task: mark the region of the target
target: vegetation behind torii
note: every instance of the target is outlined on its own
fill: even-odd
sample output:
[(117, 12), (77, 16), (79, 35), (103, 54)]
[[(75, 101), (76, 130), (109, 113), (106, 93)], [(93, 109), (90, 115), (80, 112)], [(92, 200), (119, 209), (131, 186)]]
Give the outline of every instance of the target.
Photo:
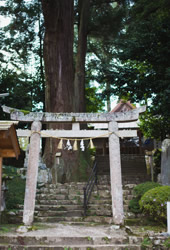
[[(170, 118), (169, 114), (170, 102), (170, 60), (170, 4), (168, 0), (149, 1), (143, 0), (120, 0), (116, 1), (110, 0), (75, 0), (39, 1), (7, 0), (0, 8), (2, 15), (10, 18), (10, 24), (0, 29), (1, 42), (0, 61), (1, 65), (0, 80), (1, 92), (9, 92), (10, 96), (2, 100), (7, 105), (22, 109), (35, 110), (44, 110), (52, 112), (71, 112), (98, 111), (102, 110), (105, 100), (109, 111), (111, 96), (128, 97), (132, 102), (149, 103), (148, 112), (142, 117), (142, 129), (147, 136), (163, 140), (170, 131)], [(90, 86), (95, 80), (99, 85), (100, 93)], [(52, 146), (56, 148), (56, 144)]]

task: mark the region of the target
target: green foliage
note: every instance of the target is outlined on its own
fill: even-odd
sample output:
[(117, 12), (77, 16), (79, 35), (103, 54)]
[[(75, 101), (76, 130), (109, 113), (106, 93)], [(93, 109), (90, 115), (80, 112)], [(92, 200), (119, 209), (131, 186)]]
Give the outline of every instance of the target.
[(170, 134), (170, 125), (169, 127), (170, 121), (170, 117), (162, 113), (162, 115), (160, 114), (161, 115), (155, 114), (154, 116), (154, 111), (152, 110), (148, 111), (141, 115), (140, 118), (140, 124), (139, 122), (140, 129), (143, 133), (146, 138), (153, 138), (159, 141), (159, 140), (161, 141), (166, 138), (167, 135)]
[(144, 194), (139, 202), (140, 207), (142, 210), (142, 212), (150, 217), (154, 220), (159, 221), (166, 222), (167, 206), (167, 201), (170, 200), (170, 186), (163, 186), (161, 187), (157, 187), (153, 189), (150, 190)]
[(18, 67), (18, 65), (27, 65), (32, 62), (30, 57), (35, 53), (40, 53), (39, 49), (37, 49), (38, 45), (37, 42), (42, 34), (43, 32), (41, 27), (43, 22), (41, 12), (41, 6), (40, 2), (35, 0), (30, 2), (28, 1), (8, 0), (2, 5), (1, 3), (0, 7), (1, 15), (8, 17), (10, 16), (10, 23), (1, 29), (3, 36), (3, 40), (2, 49), (6, 51), (11, 54), (10, 62), (14, 67)]
[[(4, 103), (9, 106), (32, 111), (37, 107), (37, 103), (41, 103), (41, 109), (44, 102), (44, 75), (42, 55), (42, 44), (44, 31), (43, 24), (43, 17), (41, 13), (41, 4), (38, 0), (28, 1), (8, 0), (1, 4), (0, 7), (1, 15), (8, 18), (10, 17), (10, 23), (0, 28), (0, 34), (1, 38), (0, 46), (2, 53), (0, 56), (1, 69), (0, 76), (0, 85), (1, 93), (7, 92), (11, 95), (6, 98)], [(6, 117), (2, 117), (1, 119), (6, 119)]]
[(169, 0), (164, 0), (152, 1), (143, 0), (139, 1), (133, 1), (133, 5), (130, 6), (128, 13), (125, 31), (121, 33), (119, 38), (117, 41), (118, 56), (123, 65), (121, 73), (121, 79), (117, 83), (117, 93), (123, 94), (124, 93), (130, 93), (131, 101), (141, 102), (146, 104), (148, 102), (150, 107), (147, 113), (142, 116), (141, 124), (141, 128), (144, 134), (148, 137), (154, 138), (162, 140), (170, 133), (170, 117), (169, 113), (170, 105), (170, 87), (169, 83), (170, 79), (170, 62), (168, 58), (170, 57), (170, 42), (169, 44), (170, 36), (170, 4)]
[(157, 179), (158, 174), (161, 172), (161, 149), (157, 149), (154, 153), (153, 158), (154, 164), (153, 168), (154, 167), (153, 169), (154, 173), (154, 180), (158, 180)]
[(146, 183), (142, 183), (138, 185), (134, 188), (134, 192), (137, 198), (140, 199), (141, 199), (141, 198), (147, 191), (156, 187), (162, 186), (158, 183), (154, 182), (144, 182)]
[[(9, 93), (9, 96), (0, 99), (1, 103), (1, 104), (5, 104), (7, 106), (19, 109), (21, 109), (24, 114), (26, 114), (30, 111), (32, 111), (36, 109), (37, 108), (37, 104), (43, 101), (43, 91), (40, 86), (38, 82), (29, 75), (24, 73), (18, 75), (14, 70), (2, 69), (0, 71), (0, 89), (1, 93)], [(9, 119), (9, 115), (2, 112), (1, 108), (0, 110), (0, 119)]]
[(86, 87), (85, 92), (86, 90), (85, 94), (86, 100), (86, 112), (96, 112), (103, 111), (104, 103), (104, 101), (100, 94), (97, 93), (97, 91), (98, 91), (96, 87)]
[(17, 168), (16, 168), (12, 166), (3, 166), (3, 176), (4, 176), (8, 177), (6, 176), (13, 178), (14, 177), (18, 177), (19, 175), (17, 171)]
[(17, 208), (17, 204), (22, 204), (24, 203), (25, 185), (25, 180), (21, 179), (18, 175), (11, 180), (8, 180), (7, 182), (7, 186), (8, 190), (6, 194), (6, 205), (7, 209), (15, 209)]
[(141, 212), (139, 204), (139, 199), (137, 198), (132, 198), (134, 199), (130, 200), (129, 205), (129, 210), (134, 213), (140, 213)]
[(160, 184), (153, 182), (144, 182), (146, 183), (142, 183), (138, 185), (134, 188), (134, 192), (135, 198), (132, 199), (129, 203), (129, 208), (131, 212), (136, 213), (140, 213), (141, 211), (140, 207), (139, 202), (141, 198), (147, 191), (156, 187), (160, 186)]
[(81, 151), (79, 151), (79, 162), (77, 182), (79, 180), (83, 181), (87, 181), (89, 177), (89, 171), (91, 171), (91, 168), (90, 167), (92, 163), (91, 158), (90, 151), (89, 149), (83, 152)]

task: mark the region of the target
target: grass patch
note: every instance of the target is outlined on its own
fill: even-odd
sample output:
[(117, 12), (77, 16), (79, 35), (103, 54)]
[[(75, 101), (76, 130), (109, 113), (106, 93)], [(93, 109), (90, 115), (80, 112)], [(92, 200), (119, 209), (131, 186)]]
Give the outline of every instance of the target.
[(6, 196), (6, 205), (7, 209), (16, 209), (18, 204), (24, 204), (25, 185), (25, 180), (21, 179), (18, 175), (11, 180), (7, 181), (7, 185), (8, 189)]
[(15, 232), (18, 226), (19, 225), (11, 224), (1, 224), (0, 227), (0, 234), (10, 233), (11, 232)]
[(152, 247), (152, 243), (150, 239), (147, 237), (148, 238), (144, 238), (141, 244), (142, 249), (145, 249), (149, 247)]
[(154, 231), (156, 233), (161, 232), (159, 233), (167, 231), (166, 230), (166, 226), (162, 223), (161, 222), (159, 223), (152, 220), (149, 220), (151, 219), (145, 217), (145, 218), (128, 219), (125, 220), (125, 225), (129, 226), (133, 226), (135, 228), (136, 226), (137, 231), (140, 232)]

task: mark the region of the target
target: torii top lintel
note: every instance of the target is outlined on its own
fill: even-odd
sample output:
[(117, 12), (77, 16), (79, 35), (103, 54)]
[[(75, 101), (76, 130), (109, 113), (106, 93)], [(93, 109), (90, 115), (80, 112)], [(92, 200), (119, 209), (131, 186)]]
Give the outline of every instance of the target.
[(23, 122), (27, 122), (40, 121), (44, 123), (51, 123), (55, 122), (64, 123), (73, 123), (77, 122), (82, 123), (107, 123), (112, 121), (121, 122), (125, 122), (134, 121), (138, 120), (139, 116), (139, 114), (145, 112), (146, 108), (146, 106), (142, 106), (139, 108), (126, 112), (104, 113), (59, 113), (37, 112), (27, 112), (8, 107), (4, 105), (2, 107), (4, 112), (9, 113), (10, 113), (10, 118), (13, 120), (17, 120)]

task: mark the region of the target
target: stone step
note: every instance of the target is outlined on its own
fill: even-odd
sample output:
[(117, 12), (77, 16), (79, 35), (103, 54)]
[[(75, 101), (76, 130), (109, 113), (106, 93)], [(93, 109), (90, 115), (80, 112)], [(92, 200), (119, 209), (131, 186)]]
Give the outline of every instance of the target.
[[(79, 217), (79, 218), (84, 216), (84, 209), (82, 208), (81, 210), (63, 211), (49, 211), (51, 210), (45, 211), (35, 211), (35, 216), (38, 218), (42, 217), (47, 218), (45, 217), (52, 218), (56, 217), (56, 221), (54, 220), (55, 222), (63, 220), (64, 222), (65, 220), (67, 221), (67, 218), (70, 217)], [(95, 217), (96, 216), (112, 216), (112, 212), (111, 208), (104, 208), (106, 209), (100, 208), (102, 209), (91, 207), (93, 208), (88, 208), (86, 212), (86, 215), (91, 217), (91, 216)], [(47, 222), (53, 222), (50, 220), (44, 220)], [(68, 219), (69, 221), (73, 219), (71, 218), (72, 219)], [(22, 216), (22, 211), (20, 215)]]
[(42, 194), (40, 193), (48, 194), (52, 194), (61, 195), (59, 194), (63, 195), (61, 194), (66, 195), (70, 194), (69, 193), (69, 190), (67, 189), (53, 188), (44, 187), (44, 188), (39, 189), (37, 190), (37, 194)]
[(88, 209), (86, 213), (88, 217), (89, 216), (112, 216), (112, 212), (111, 209), (107, 209), (103, 210), (104, 209), (99, 210), (95, 209), (97, 210), (93, 209)]
[(34, 216), (35, 222), (50, 223), (55, 223), (59, 222), (61, 223), (68, 222), (73, 224), (74, 223), (82, 223), (86, 222), (91, 223), (108, 224), (114, 223), (113, 222), (113, 218), (109, 216), (99, 216), (95, 215), (97, 216), (89, 216), (83, 217), (85, 216), (77, 217), (79, 216), (65, 217), (40, 217)]
[[(75, 193), (67, 195), (60, 195), (44, 193), (40, 193), (42, 194), (37, 194), (37, 197), (36, 195), (37, 200), (45, 200), (43, 199), (48, 200), (74, 200), (78, 199), (83, 200), (84, 198), (84, 194), (77, 194)], [(93, 198), (99, 198), (99, 197), (104, 199), (111, 198), (110, 190), (95, 190), (97, 191), (92, 191), (91, 196)]]
[[(38, 200), (36, 201), (43, 200), (47, 200), (47, 202), (50, 200), (78, 200), (83, 201), (84, 197), (84, 195), (82, 194), (75, 194), (77, 193), (73, 194), (65, 195), (60, 194), (62, 195), (56, 194), (58, 195), (54, 194), (42, 193), (41, 194), (37, 194), (36, 199)], [(99, 190), (97, 191), (93, 191), (91, 194), (91, 198), (94, 199), (106, 199), (111, 198), (111, 195), (109, 190)]]
[[(79, 210), (83, 209), (83, 205), (72, 205), (68, 204), (70, 205), (50, 205), (52, 206), (46, 205), (36, 205), (35, 208), (37, 211), (64, 211)], [(111, 202), (110, 204), (104, 203), (102, 207), (100, 203), (99, 204), (89, 203), (88, 206), (89, 209), (95, 209), (99, 210), (104, 209), (111, 209)]]
[[(55, 205), (57, 206), (78, 205), (76, 206), (81, 205), (79, 206), (83, 205), (83, 199), (79, 200), (76, 199), (72, 200), (48, 200), (44, 199), (42, 200), (43, 199), (36, 201), (36, 205), (38, 206), (38, 205), (55, 206)], [(107, 199), (105, 198), (104, 200), (104, 198), (100, 200), (100, 198), (96, 197), (92, 198), (92, 196), (88, 204), (90, 205), (91, 204), (97, 204), (95, 205), (99, 204), (101, 205), (110, 204), (112, 203), (111, 198)], [(20, 206), (17, 207), (22, 208), (24, 207), (20, 205)]]
[(91, 198), (88, 204), (89, 204), (89, 206), (94, 204), (95, 205), (106, 205), (104, 204), (109, 205), (110, 204), (111, 206), (112, 202), (110, 197), (110, 199), (102, 199), (102, 200), (95, 198), (93, 199)]
[(59, 223), (70, 222), (81, 222), (83, 221), (83, 217), (81, 215), (80, 217), (76, 216), (67, 217), (65, 216), (66, 217), (62, 216), (58, 216), (52, 217), (46, 216), (40, 217), (42, 216), (36, 216), (35, 214), (34, 221), (34, 222), (45, 223), (56, 223), (61, 222)]
[[(66, 191), (75, 190), (73, 191), (79, 190), (79, 191), (83, 190), (83, 189), (86, 185), (88, 183), (85, 184), (80, 187), (78, 185), (78, 187), (76, 186), (75, 188), (75, 185), (73, 189), (73, 187), (67, 188), (67, 184), (64, 185), (66, 185), (65, 187), (63, 186), (64, 184), (62, 184), (62, 188), (61, 189), (59, 185), (59, 187), (55, 185), (51, 184), (46, 184), (45, 187), (44, 187), (37, 189), (37, 193), (38, 191), (49, 192), (53, 192), (55, 190), (56, 192), (61, 191), (62, 194), (62, 192), (65, 193)], [(110, 185), (108, 185), (107, 181), (106, 184), (102, 184), (101, 185), (100, 180), (97, 185), (97, 187), (95, 184), (94, 189), (100, 189), (98, 190), (106, 189), (110, 188)]]
[(128, 244), (120, 245), (122, 244), (117, 245), (113, 244), (103, 245), (69, 245), (65, 246), (61, 245), (60, 246), (52, 245), (47, 245), (49, 246), (43, 245), (38, 245), (24, 246), (24, 249), (23, 246), (15, 245), (7, 244), (9, 245), (4, 245), (0, 244), (0, 249), (3, 250), (10, 250), (8, 249), (17, 250), (37, 250), (35, 249), (42, 250), (80, 250), (94, 250), (92, 249), (99, 250), (104, 250), (102, 249), (109, 250), (130, 250), (141, 250), (141, 246), (136, 244), (137, 245), (133, 245), (133, 246)]
[[(53, 202), (50, 204), (54, 204), (54, 203), (59, 205), (62, 204), (66, 204), (70, 202), (68, 201), (73, 201), (78, 200), (79, 202), (83, 201), (84, 197), (83, 195), (74, 195), (74, 194), (66, 196), (62, 196), (47, 194), (40, 194), (38, 195), (37, 196), (37, 202), (39, 203), (45, 200), (48, 205), (49, 202)], [(94, 201), (102, 199), (105, 204), (106, 200), (111, 200), (111, 195), (109, 190), (104, 190), (100, 191), (94, 191), (92, 192), (90, 200), (93, 201)], [(125, 199), (129, 200), (133, 198), (133, 190), (123, 190), (123, 194)], [(74, 204), (76, 203), (74, 202), (73, 202)]]
[[(39, 206), (43, 206), (43, 205), (50, 208), (52, 205), (52, 207), (55, 206), (59, 206), (57, 207), (64, 206), (62, 207), (71, 206), (69, 207), (76, 205), (74, 206), (79, 206), (83, 207), (83, 201), (81, 202), (74, 201), (70, 202), (69, 200), (62, 201), (60, 202), (56, 201), (52, 201), (48, 202), (45, 200), (41, 200), (43, 201), (36, 202), (36, 210), (40, 209), (39, 208)], [(88, 202), (88, 206), (95, 205), (93, 206), (98, 205), (99, 205), (103, 207), (103, 206), (107, 205), (111, 205), (112, 203), (111, 199), (104, 199), (100, 200), (90, 199), (89, 204)], [(18, 208), (23, 209), (23, 206), (20, 205)], [(58, 209), (59, 211), (60, 209), (60, 208)], [(57, 208), (55, 209), (57, 210)], [(53, 208), (52, 210), (54, 210)]]
[[(84, 214), (84, 210), (83, 208), (79, 210), (63, 211), (50, 211), (52, 210), (44, 211), (35, 211), (35, 216), (42, 217), (72, 217), (70, 216), (77, 217), (82, 217)], [(100, 207), (96, 207), (93, 205), (92, 207), (88, 207), (87, 212), (87, 216), (112, 216), (112, 211), (111, 206), (107, 208)], [(124, 210), (127, 211), (128, 209), (128, 204), (124, 204)], [(22, 211), (21, 212), (20, 210), (19, 215), (22, 216)]]
[(86, 182), (71, 182), (73, 183), (68, 183), (60, 184), (62, 183), (52, 184), (45, 184), (44, 188), (57, 189), (55, 188), (64, 189), (83, 189), (83, 187), (88, 183)]
[(128, 209), (128, 205), (126, 204), (124, 204), (123, 207), (124, 207), (124, 211), (126, 211), (127, 213)]
[(71, 246), (77, 246), (88, 247), (96, 245), (98, 246), (117, 245), (117, 246), (122, 245), (122, 246), (131, 244), (132, 246), (141, 243), (141, 242), (143, 238), (142, 237), (130, 236), (131, 237), (127, 236), (120, 235), (104, 237), (95, 236), (89, 237), (91, 236), (63, 236), (65, 237), (59, 236), (42, 236), (44, 235), (39, 236), (9, 235), (0, 235), (0, 239), (1, 245), (4, 244), (16, 246), (23, 246), (21, 247), (30, 246), (52, 246), (50, 247), (59, 246), (57, 247), (64, 246), (62, 247)]
[[(85, 183), (79, 183), (53, 184), (49, 184), (39, 190), (39, 194), (37, 196), (35, 211), (35, 217), (36, 221), (43, 222), (59, 222), (64, 221), (68, 222), (75, 221), (73, 222), (85, 221), (101, 223), (105, 219), (102, 219), (106, 217), (108, 221), (112, 220), (112, 212), (111, 203), (112, 205), (110, 190), (110, 176), (106, 175), (99, 178), (99, 184), (94, 186), (89, 202), (87, 210), (87, 217), (83, 217), (84, 213), (83, 203), (84, 197), (83, 192), (83, 188)], [(127, 184), (123, 186), (124, 204), (124, 210), (128, 212), (128, 207), (129, 201), (133, 196), (133, 189), (136, 184)]]

